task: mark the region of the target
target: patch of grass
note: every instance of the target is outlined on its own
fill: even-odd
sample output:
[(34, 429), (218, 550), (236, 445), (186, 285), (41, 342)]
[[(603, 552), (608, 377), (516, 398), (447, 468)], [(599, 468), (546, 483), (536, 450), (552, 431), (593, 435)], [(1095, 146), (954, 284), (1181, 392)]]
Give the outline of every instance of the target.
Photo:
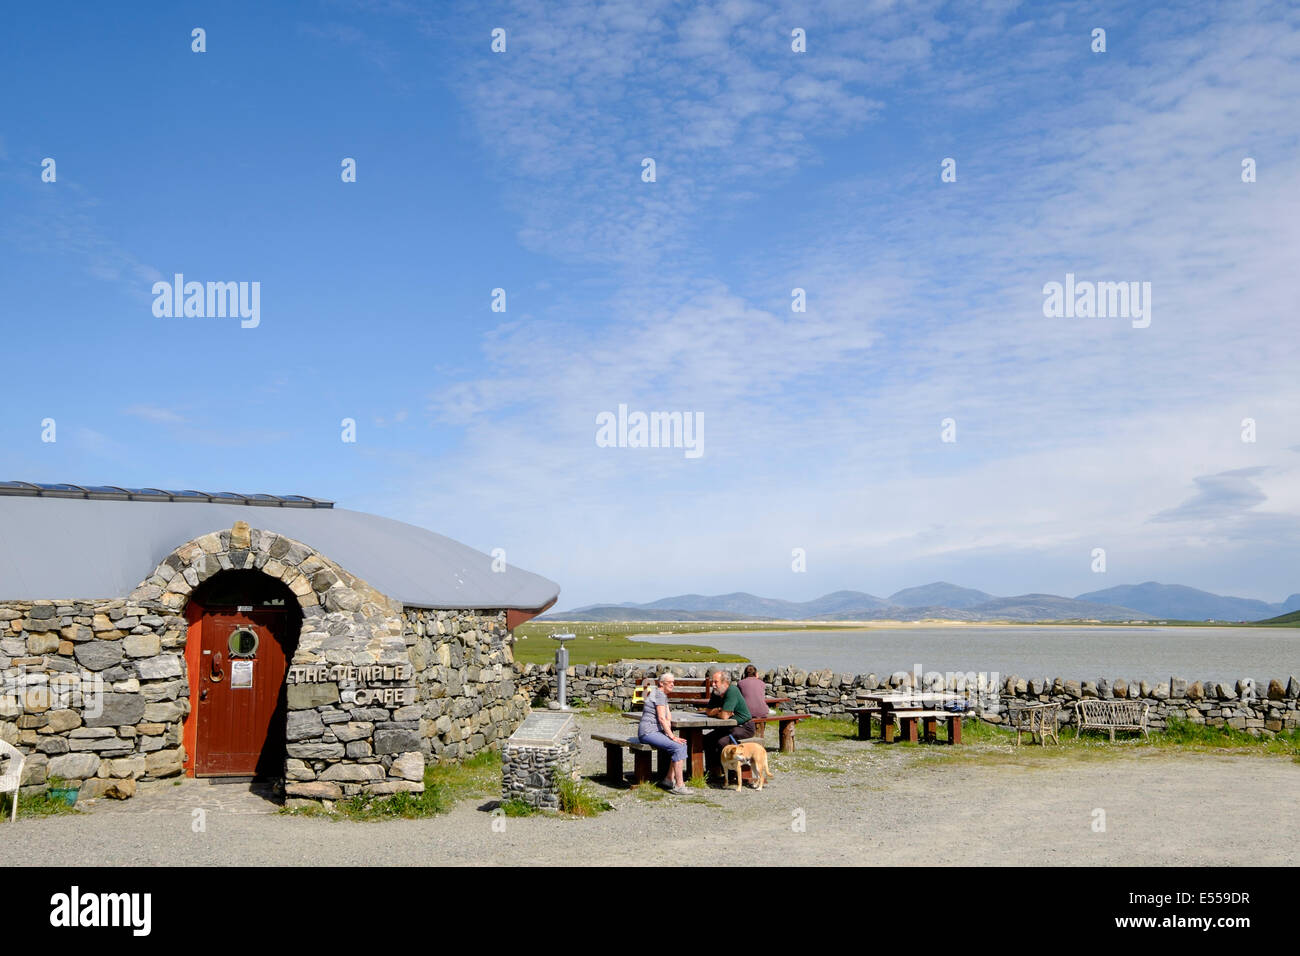
[[(1009, 742), (1014, 743), (1015, 732), (1002, 726), (992, 724), (977, 718), (968, 718), (962, 720), (962, 735), (963, 743), (993, 743), (1004, 744)], [(940, 730), (941, 735), (947, 731)], [(1028, 738), (1022, 738), (1022, 742)]]
[(1059, 736), (1062, 742), (1070, 741), (1085, 746), (1100, 744), (1114, 746), (1136, 743), (1146, 744), (1155, 742), (1154, 730), (1150, 738), (1144, 737), (1139, 731), (1117, 730), (1114, 744), (1112, 745), (1108, 733), (1104, 730), (1089, 729), (1086, 733), (1081, 734), (1078, 728), (1074, 726), (1060, 728)]
[(1148, 740), (1136, 732), (1120, 732), (1113, 744), (1105, 732), (1088, 731), (1081, 737), (1074, 726), (1060, 728), (1060, 745), (1041, 746), (1025, 738), (1018, 748), (1014, 742), (1014, 731), (972, 720), (963, 747), (927, 749), (926, 756), (933, 761), (946, 761), (995, 766), (1046, 767), (1062, 760), (1091, 762), (1115, 759), (1158, 750), (1289, 756), (1300, 764), (1300, 729), (1278, 733), (1272, 737), (1258, 736), (1231, 728), (1199, 724), (1179, 719), (1169, 719), (1165, 731), (1152, 731)]
[(657, 801), (665, 799), (668, 795), (666, 791), (653, 782), (644, 782), (646, 783), (637, 784), (630, 788), (630, 792), (634, 794), (640, 799), (650, 801)]
[(538, 808), (519, 798), (501, 802), (500, 808), (506, 817), (525, 817), (535, 815), (541, 812)]
[(423, 793), (400, 792), (390, 795), (357, 794), (335, 803), (333, 812), (318, 805), (280, 809), (281, 814), (363, 822), (393, 819), (422, 819), (448, 812), (461, 800), (499, 794), (501, 778), (501, 759), (498, 751), (482, 751), (462, 763), (444, 763), (425, 768)]
[(706, 775), (687, 777), (684, 782), (686, 787), (694, 789), (708, 789), (708, 783)]
[(499, 751), (485, 750), (462, 762), (456, 763), (448, 762), (436, 764), (426, 768), (425, 777), (426, 790), (432, 785), (444, 790), (452, 803), (471, 798), (499, 795), (501, 787), (501, 755)]
[(585, 817), (594, 816), (612, 808), (611, 804), (593, 793), (584, 782), (563, 777), (559, 782), (560, 811), (566, 814)]
[(814, 717), (797, 722), (795, 731), (796, 739), (799, 743), (826, 742), (835, 742), (855, 739), (857, 734), (857, 720), (833, 717)]
[(802, 772), (837, 774), (845, 773), (846, 769), (841, 762), (835, 762), (809, 754), (797, 754), (793, 760), (786, 760), (786, 769)]
[(1236, 728), (1200, 724), (1185, 720), (1170, 718), (1167, 722), (1165, 731), (1151, 733), (1151, 742), (1157, 746), (1170, 747), (1186, 747), (1212, 749), (1244, 749), (1300, 757), (1300, 728), (1282, 732), (1271, 737), (1257, 736)]
[[(46, 790), (34, 796), (19, 795), (17, 817), (28, 818), (75, 814), (80, 812), (76, 807), (68, 805), (61, 797), (57, 798), (50, 794), (50, 790), (60, 788), (66, 784), (61, 779), (54, 777), (47, 781)], [(14, 795), (10, 791), (0, 795), (0, 819), (7, 821), (12, 811)]]
[(358, 794), (336, 803), (336, 813), (345, 818), (357, 821), (371, 821), (400, 818), (405, 819), (425, 818), (449, 811), (454, 804), (443, 790), (437, 786), (431, 787), (427, 785), (423, 793), (401, 792), (387, 796), (377, 796), (369, 794)]

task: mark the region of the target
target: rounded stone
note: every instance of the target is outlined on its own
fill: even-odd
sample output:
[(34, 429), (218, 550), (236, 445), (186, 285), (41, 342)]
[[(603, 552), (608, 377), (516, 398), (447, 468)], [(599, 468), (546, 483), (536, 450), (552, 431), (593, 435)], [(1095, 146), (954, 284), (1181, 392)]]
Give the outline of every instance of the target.
[(122, 644), (127, 656), (134, 658), (145, 658), (159, 655), (161, 648), (161, 640), (156, 634), (132, 634), (123, 639)]
[(120, 642), (95, 640), (78, 645), (75, 649), (74, 654), (77, 661), (85, 668), (92, 671), (101, 671), (116, 665), (123, 659), (123, 648)]
[(57, 777), (67, 780), (82, 780), (95, 777), (100, 764), (100, 759), (95, 753), (81, 752), (74, 752), (51, 757), (46, 773), (50, 777)]

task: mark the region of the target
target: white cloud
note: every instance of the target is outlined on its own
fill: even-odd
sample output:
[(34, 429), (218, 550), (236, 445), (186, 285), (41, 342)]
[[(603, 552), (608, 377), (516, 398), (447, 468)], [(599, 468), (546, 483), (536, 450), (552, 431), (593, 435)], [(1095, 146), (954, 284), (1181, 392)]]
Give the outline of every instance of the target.
[(186, 418), (173, 409), (144, 404), (136, 404), (126, 409), (125, 414), (150, 422), (160, 424), (183, 424), (187, 422)]

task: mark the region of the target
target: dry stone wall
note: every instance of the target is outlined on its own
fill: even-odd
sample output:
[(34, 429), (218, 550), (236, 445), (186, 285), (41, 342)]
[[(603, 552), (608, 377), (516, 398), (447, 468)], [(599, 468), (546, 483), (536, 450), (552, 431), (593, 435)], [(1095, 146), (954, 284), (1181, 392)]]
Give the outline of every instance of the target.
[(42, 791), (50, 778), (57, 777), (80, 789), (83, 797), (134, 795), (138, 782), (173, 777), (183, 772), (182, 722), (190, 707), (182, 655), (187, 631), (183, 616), (125, 600), (6, 602), (0, 608), (0, 737), (25, 752), (22, 786), (27, 793)]
[[(1086, 681), (1014, 677), (998, 678), (987, 694), (971, 693), (980, 702), (979, 717), (994, 724), (1004, 722), (1011, 703), (1052, 702), (1062, 704), (1062, 725), (1075, 722), (1073, 703), (1088, 698), (1141, 700), (1149, 704), (1150, 728), (1163, 729), (1169, 719), (1238, 729), (1263, 736), (1300, 728), (1300, 679), (1294, 676), (1270, 680), (1265, 686), (1247, 678), (1234, 682), (1193, 681), (1176, 677), (1161, 683), (1122, 679)], [(906, 689), (918, 684), (929, 689), (966, 690), (956, 675), (942, 675), (930, 685), (908, 673), (855, 675), (788, 667), (760, 672), (772, 696), (792, 698), (784, 710), (822, 715), (840, 714), (857, 705), (866, 694), (884, 689)], [(574, 666), (568, 669), (568, 695), (585, 703), (630, 709), (634, 687), (646, 678), (655, 676), (664, 665), (624, 664)], [(554, 664), (521, 666), (519, 684), (532, 699), (545, 700), (555, 696)], [(708, 665), (669, 665), (678, 676), (703, 677)], [(734, 665), (725, 666), (735, 679), (742, 670)]]
[(529, 696), (518, 685), (505, 611), (456, 611), (409, 608), (402, 613), (404, 632), (415, 674), (419, 750), (435, 760), (466, 758), (484, 749), (498, 749), (528, 713)]

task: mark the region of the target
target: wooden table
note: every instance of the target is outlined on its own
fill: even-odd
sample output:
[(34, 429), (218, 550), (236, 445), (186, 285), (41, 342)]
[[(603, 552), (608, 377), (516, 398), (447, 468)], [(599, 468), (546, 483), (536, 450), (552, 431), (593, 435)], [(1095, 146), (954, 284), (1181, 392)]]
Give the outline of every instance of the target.
[[(705, 696), (684, 695), (680, 692), (675, 692), (670, 697), (670, 703), (705, 708), (713, 698)], [(765, 701), (769, 708), (791, 702), (791, 698), (785, 697), (766, 697)]]
[[(673, 729), (687, 741), (688, 751), (684, 777), (689, 778), (705, 775), (706, 766), (704, 746), (704, 735), (707, 730), (722, 727), (736, 727), (738, 722), (733, 719), (714, 718), (701, 714), (683, 712), (669, 711)], [(623, 714), (626, 719), (639, 720), (640, 714)], [(661, 760), (665, 759), (666, 751), (658, 750)]]
[[(881, 693), (864, 696), (866, 700), (878, 704), (880, 708), (881, 736), (885, 743), (893, 742), (894, 718), (910, 711), (925, 711), (938, 708), (947, 703), (966, 699), (961, 694), (942, 692), (924, 692), (922, 693)], [(866, 719), (868, 730), (866, 736), (869, 736), (869, 715), (861, 714), (860, 719), (860, 728), (863, 718)], [(914, 721), (911, 728), (915, 731)]]

